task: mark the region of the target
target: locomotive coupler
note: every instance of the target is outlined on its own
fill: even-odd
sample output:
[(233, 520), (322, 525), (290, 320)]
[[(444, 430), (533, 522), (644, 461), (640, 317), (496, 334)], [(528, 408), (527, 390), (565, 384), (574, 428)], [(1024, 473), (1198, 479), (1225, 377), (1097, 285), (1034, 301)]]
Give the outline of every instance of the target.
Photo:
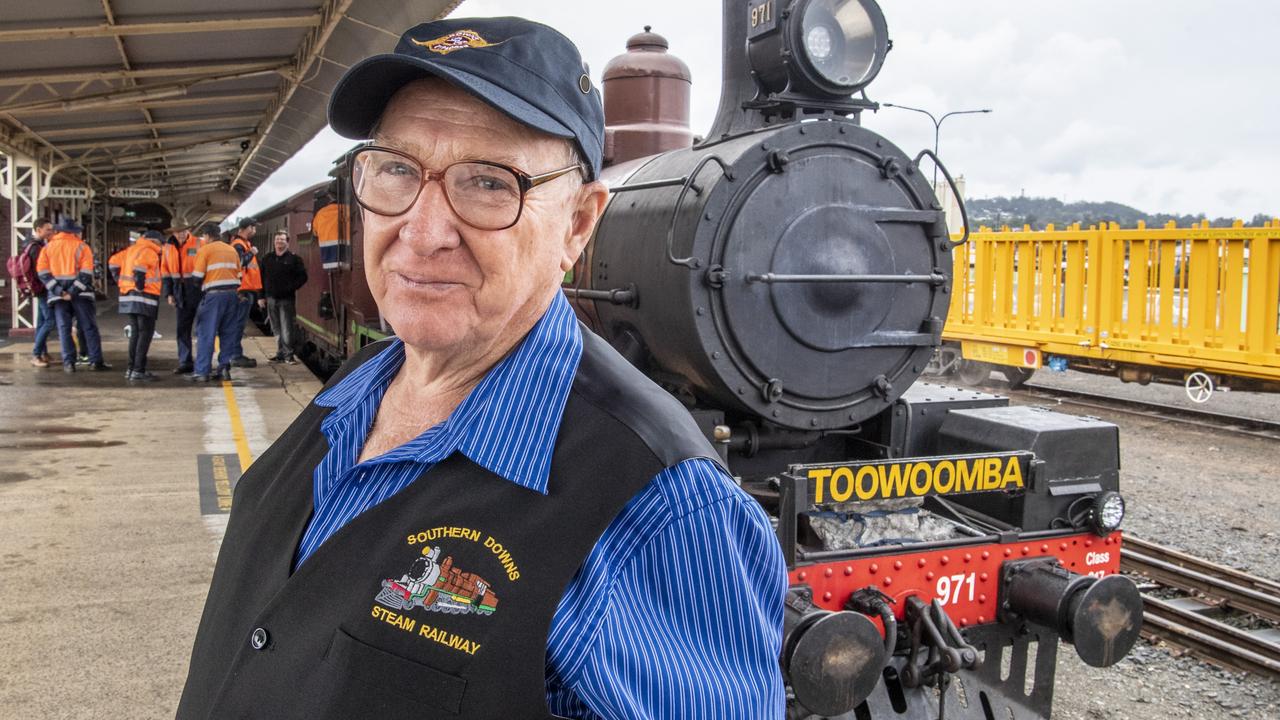
[[(940, 602), (936, 599), (928, 605), (917, 596), (906, 598), (906, 611), (905, 616), (911, 639), (908, 661), (901, 670), (901, 676), (904, 687), (917, 688), (935, 681), (944, 682), (940, 675), (953, 674), (962, 669), (975, 670), (980, 663), (977, 649), (966, 642), (959, 630), (945, 613)], [(927, 646), (927, 654), (921, 660), (921, 650)]]
[(999, 619), (1006, 624), (1029, 622), (1052, 629), (1073, 645), (1082, 660), (1093, 667), (1107, 667), (1124, 658), (1138, 639), (1143, 616), (1143, 601), (1133, 581), (1120, 575), (1108, 575), (1100, 578), (1073, 573), (1051, 557), (1005, 562), (1001, 570), (1000, 605)]

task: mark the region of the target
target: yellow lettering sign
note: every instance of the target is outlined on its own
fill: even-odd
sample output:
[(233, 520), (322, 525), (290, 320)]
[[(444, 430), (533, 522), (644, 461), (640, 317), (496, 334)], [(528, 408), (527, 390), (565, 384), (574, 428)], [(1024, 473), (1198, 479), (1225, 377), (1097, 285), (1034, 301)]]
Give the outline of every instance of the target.
[[(902, 462), (886, 462), (804, 469), (813, 489), (815, 503), (876, 500), (989, 491), (1024, 490), (1026, 486), (1019, 455), (1005, 455), (992, 457), (927, 459)], [(497, 555), (500, 549), (492, 548)]]

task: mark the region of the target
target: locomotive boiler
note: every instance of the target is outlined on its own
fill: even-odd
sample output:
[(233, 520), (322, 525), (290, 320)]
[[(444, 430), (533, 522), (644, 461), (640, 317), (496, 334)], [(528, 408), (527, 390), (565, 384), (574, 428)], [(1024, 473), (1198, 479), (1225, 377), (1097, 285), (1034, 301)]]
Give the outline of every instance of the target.
[[(724, 62), (720, 105), (711, 129), (701, 138), (689, 129), (691, 74), (648, 27), (604, 71), (606, 181), (612, 194), (594, 236), (563, 285), (581, 320), (685, 405), (744, 488), (771, 514), (789, 570), (782, 657), (789, 718), (1047, 718), (1051, 712), (1057, 647), (1066, 641), (1088, 665), (1107, 667), (1123, 658), (1138, 638), (1142, 604), (1135, 585), (1119, 574), (1123, 499), (1119, 493), (1119, 432), (1111, 423), (1009, 404), (1006, 398), (917, 381), (940, 341), (953, 284), (952, 250), (966, 238), (949, 236), (939, 201), (919, 165), (933, 154), (910, 155), (860, 122), (878, 107), (865, 93), (891, 49), (885, 18), (874, 0), (723, 0)], [(343, 160), (332, 179), (258, 215), (268, 229), (289, 228), (314, 279), (298, 297), (299, 322), (314, 364), (331, 368), (362, 345), (394, 332), (381, 317), (363, 278), (360, 217)], [(338, 239), (320, 237), (310, 222), (319, 208), (337, 202)]]

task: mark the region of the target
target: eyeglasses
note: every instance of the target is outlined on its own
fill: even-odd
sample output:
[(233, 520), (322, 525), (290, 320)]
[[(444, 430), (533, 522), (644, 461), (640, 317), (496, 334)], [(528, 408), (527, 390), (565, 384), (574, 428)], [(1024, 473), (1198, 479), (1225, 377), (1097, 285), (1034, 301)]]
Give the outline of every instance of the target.
[(395, 217), (411, 209), (427, 182), (440, 181), (445, 199), (452, 211), (465, 223), (480, 230), (501, 230), (514, 226), (521, 216), (526, 193), (533, 188), (581, 168), (577, 164), (538, 175), (530, 175), (520, 170), (499, 163), (484, 161), (463, 161), (454, 163), (438, 171), (426, 171), (417, 159), (403, 152), (377, 146), (365, 146), (354, 153), (350, 166), (351, 179), (356, 199), (363, 208), (379, 215)]

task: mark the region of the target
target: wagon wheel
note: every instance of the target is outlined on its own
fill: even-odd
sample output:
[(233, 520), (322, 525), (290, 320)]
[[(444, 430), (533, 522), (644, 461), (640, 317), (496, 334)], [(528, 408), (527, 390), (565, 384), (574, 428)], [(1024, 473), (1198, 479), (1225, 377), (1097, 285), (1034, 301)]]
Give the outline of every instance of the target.
[(1018, 389), (1028, 381), (1033, 375), (1036, 369), (1032, 368), (1021, 368), (1009, 366), (1002, 366), (1000, 369), (1006, 378), (1011, 389)]
[(1192, 402), (1199, 403), (1205, 403), (1210, 399), (1215, 389), (1215, 384), (1211, 376), (1202, 371), (1194, 371), (1187, 376), (1185, 382), (1185, 391), (1188, 397)]
[(988, 363), (963, 359), (958, 362), (957, 366), (956, 375), (963, 384), (970, 385), (979, 385), (985, 382), (989, 378), (991, 367)]

